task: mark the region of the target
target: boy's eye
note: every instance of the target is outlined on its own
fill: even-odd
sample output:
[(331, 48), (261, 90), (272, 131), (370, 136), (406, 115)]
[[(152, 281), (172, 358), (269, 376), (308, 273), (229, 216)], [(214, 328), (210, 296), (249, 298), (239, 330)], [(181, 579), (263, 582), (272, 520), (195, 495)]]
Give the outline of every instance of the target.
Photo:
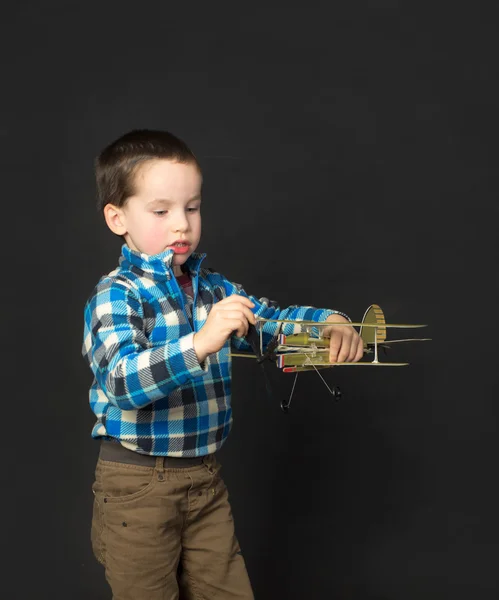
[(168, 211), (164, 210), (159, 210), (161, 211), (154, 211), (154, 214), (158, 216), (163, 216)]
[(189, 212), (197, 212), (199, 209), (199, 207), (191, 207), (186, 210)]

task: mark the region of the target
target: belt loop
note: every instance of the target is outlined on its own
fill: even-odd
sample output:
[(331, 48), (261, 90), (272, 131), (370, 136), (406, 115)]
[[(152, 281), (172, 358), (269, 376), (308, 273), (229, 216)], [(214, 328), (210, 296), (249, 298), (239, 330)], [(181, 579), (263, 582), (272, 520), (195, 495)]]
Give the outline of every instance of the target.
[(165, 472), (164, 471), (164, 457), (160, 456), (157, 456), (156, 459), (155, 470), (161, 473)]
[(204, 463), (207, 468), (209, 474), (212, 475), (216, 472), (214, 470), (215, 462), (213, 453), (208, 455), (206, 455), (202, 458)]

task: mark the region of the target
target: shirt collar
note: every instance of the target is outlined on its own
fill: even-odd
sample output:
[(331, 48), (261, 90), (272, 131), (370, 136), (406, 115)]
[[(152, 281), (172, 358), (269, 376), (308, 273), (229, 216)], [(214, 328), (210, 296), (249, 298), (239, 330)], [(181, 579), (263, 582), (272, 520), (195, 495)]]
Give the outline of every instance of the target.
[[(155, 255), (149, 255), (131, 249), (127, 244), (122, 245), (122, 253), (119, 262), (121, 268), (129, 268), (133, 267), (145, 274), (157, 278), (169, 279), (173, 277), (172, 260), (173, 262), (174, 251), (170, 249)], [(197, 276), (202, 262), (207, 254), (193, 252), (185, 262), (184, 266), (192, 277)]]

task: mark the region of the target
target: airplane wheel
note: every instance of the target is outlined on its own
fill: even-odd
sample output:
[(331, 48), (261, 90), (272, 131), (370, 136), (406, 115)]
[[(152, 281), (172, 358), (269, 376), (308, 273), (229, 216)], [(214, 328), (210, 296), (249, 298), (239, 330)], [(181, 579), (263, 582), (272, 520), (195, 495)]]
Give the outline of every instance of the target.
[(333, 400), (338, 401), (341, 399), (342, 395), (342, 393), (339, 387), (335, 386), (332, 389)]

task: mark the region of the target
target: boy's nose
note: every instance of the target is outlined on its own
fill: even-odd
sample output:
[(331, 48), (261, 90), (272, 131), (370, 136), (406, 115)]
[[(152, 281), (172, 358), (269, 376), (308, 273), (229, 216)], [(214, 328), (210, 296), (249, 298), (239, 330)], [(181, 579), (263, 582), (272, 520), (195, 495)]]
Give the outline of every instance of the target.
[(174, 231), (183, 232), (187, 230), (188, 228), (188, 220), (185, 218), (179, 218), (175, 220), (173, 228)]

